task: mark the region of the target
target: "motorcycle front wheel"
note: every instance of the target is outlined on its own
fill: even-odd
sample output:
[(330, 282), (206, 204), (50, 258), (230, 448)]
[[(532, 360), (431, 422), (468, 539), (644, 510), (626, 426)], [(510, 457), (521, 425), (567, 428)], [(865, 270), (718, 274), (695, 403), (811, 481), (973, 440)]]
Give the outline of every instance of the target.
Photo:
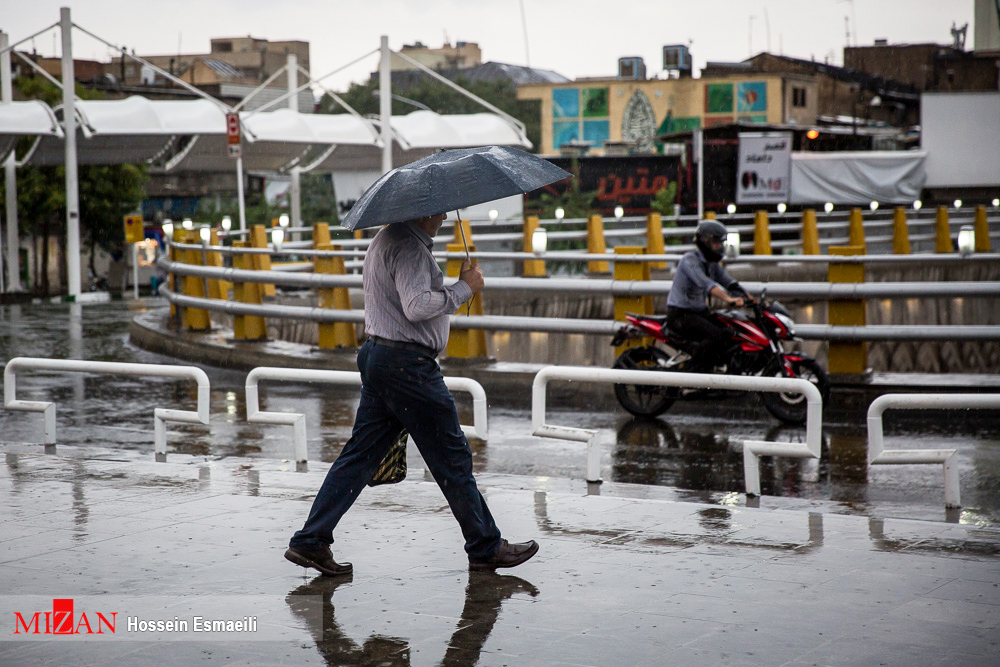
[[(760, 395), (765, 408), (776, 418), (788, 424), (797, 425), (805, 424), (807, 417), (807, 400), (805, 396), (797, 393), (764, 392)], [(791, 362), (796, 378), (804, 379), (813, 383), (819, 391), (825, 405), (829, 399), (830, 391), (830, 385), (828, 377), (823, 368), (814, 360), (809, 358)], [(776, 377), (788, 377), (781, 369), (775, 369), (772, 374)]]
[[(621, 406), (631, 414), (642, 417), (655, 417), (668, 410), (678, 396), (678, 388), (640, 385), (614, 384), (614, 393)], [(657, 348), (651, 347), (633, 347), (622, 352), (614, 362), (613, 368), (627, 370), (643, 370), (660, 371), (664, 370), (663, 366), (669, 358), (666, 354)]]

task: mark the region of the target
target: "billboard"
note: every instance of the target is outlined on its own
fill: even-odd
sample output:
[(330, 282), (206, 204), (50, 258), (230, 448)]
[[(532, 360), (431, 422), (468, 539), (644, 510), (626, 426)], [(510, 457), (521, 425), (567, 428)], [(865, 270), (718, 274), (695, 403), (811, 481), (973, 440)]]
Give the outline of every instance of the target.
[(788, 201), (789, 194), (792, 136), (791, 132), (769, 132), (765, 133), (739, 133), (739, 149), (737, 165), (736, 204), (775, 204)]

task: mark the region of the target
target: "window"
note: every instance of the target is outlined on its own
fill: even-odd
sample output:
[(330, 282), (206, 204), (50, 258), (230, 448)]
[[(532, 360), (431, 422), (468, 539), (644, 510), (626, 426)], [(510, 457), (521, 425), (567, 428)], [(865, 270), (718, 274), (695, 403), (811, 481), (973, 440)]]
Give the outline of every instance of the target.
[(806, 107), (806, 89), (802, 88), (792, 88), (792, 106), (794, 107), (801, 108)]

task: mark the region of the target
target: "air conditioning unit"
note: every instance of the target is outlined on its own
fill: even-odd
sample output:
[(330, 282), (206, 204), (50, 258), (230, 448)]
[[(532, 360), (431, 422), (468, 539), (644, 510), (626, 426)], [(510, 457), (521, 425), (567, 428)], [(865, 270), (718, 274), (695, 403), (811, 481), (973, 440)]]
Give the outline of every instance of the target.
[(690, 72), (692, 68), (690, 53), (686, 45), (667, 45), (663, 47), (663, 70), (674, 70), (684, 72)]
[(644, 61), (642, 57), (624, 57), (618, 59), (618, 80), (646, 80), (646, 73)]

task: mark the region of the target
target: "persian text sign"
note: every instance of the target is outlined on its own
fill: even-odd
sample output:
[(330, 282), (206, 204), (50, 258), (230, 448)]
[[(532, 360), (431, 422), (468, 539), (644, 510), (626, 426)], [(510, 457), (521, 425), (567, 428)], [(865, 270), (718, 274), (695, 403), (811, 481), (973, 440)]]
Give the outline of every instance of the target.
[(772, 133), (740, 133), (737, 169), (737, 188), (736, 203), (741, 204), (766, 204), (788, 202), (789, 194), (792, 134), (784, 132)]

